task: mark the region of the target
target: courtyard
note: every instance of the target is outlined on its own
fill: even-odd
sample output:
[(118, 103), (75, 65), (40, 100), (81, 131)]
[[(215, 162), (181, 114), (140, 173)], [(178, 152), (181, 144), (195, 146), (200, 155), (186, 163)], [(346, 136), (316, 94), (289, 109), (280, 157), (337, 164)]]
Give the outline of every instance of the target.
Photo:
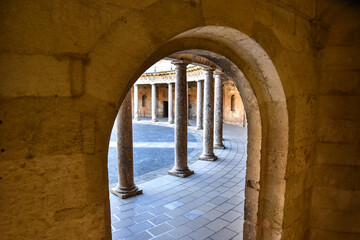
[[(127, 199), (122, 199), (110, 193), (112, 235), (113, 240), (124, 239), (212, 239), (216, 240), (235, 239), (242, 239), (242, 230), (243, 224), (246, 154), (247, 128), (228, 124), (224, 124), (224, 141), (225, 149), (214, 149), (214, 153), (220, 158), (216, 162), (197, 160), (202, 148), (202, 131), (195, 130), (195, 121), (190, 120), (188, 135), (188, 154), (189, 168), (196, 173), (184, 179), (167, 175), (173, 164), (174, 158), (174, 127), (166, 123), (166, 119), (159, 119), (158, 123), (153, 124), (149, 119), (143, 119), (139, 122), (133, 122), (134, 170), (135, 182), (139, 188), (143, 190), (143, 194)], [(110, 188), (117, 183), (116, 155), (116, 131), (112, 131), (108, 155), (109, 179)]]

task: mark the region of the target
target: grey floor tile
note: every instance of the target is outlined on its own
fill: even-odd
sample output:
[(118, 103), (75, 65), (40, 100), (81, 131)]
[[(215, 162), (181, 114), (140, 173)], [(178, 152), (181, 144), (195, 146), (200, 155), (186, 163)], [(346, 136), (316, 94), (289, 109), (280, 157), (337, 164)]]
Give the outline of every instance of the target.
[(121, 229), (117, 231), (112, 233), (112, 239), (115, 240), (121, 239), (132, 235), (134, 234), (129, 230), (125, 228), (124, 228), (122, 229)]
[(147, 233), (149, 232), (143, 231), (145, 232), (141, 232), (125, 238), (127, 240), (145, 240), (150, 239), (152, 238), (151, 234)]
[(148, 212), (144, 212), (144, 213), (139, 214), (133, 217), (132, 218), (138, 223), (154, 217), (154, 215)]
[(164, 212), (168, 211), (168, 209), (162, 206), (157, 206), (159, 207), (154, 208), (148, 211), (151, 213), (156, 216), (159, 215), (163, 214)]
[(202, 227), (197, 230), (189, 234), (189, 237), (193, 238), (191, 239), (201, 240), (205, 239), (214, 234), (215, 232), (205, 227)]
[(200, 216), (201, 217), (199, 217), (194, 220), (190, 221), (187, 223), (185, 225), (194, 230), (198, 229), (202, 227), (210, 222), (211, 221), (207, 219)]
[(154, 225), (147, 221), (145, 221), (128, 227), (132, 232), (136, 233), (141, 232), (153, 227)]
[(172, 218), (167, 215), (163, 214), (162, 214), (158, 216), (150, 219), (148, 220), (155, 225), (158, 225), (165, 222), (172, 220)]
[(182, 216), (178, 216), (176, 217), (172, 220), (168, 221), (169, 224), (175, 227), (181, 226), (182, 225), (190, 221), (190, 220)]
[(214, 209), (204, 214), (203, 217), (211, 221), (212, 221), (218, 218), (224, 214), (224, 213)]
[(113, 227), (117, 230), (130, 226), (135, 224), (135, 221), (133, 219), (129, 218), (125, 219), (124, 219), (112, 224)]
[(233, 210), (230, 211), (221, 216), (221, 218), (231, 223), (232, 222), (238, 218), (243, 216), (243, 214)]
[(164, 224), (161, 224), (155, 227), (148, 229), (147, 231), (151, 233), (152, 235), (157, 236), (169, 231), (173, 229), (173, 227), (166, 223), (162, 223)]
[(204, 214), (204, 212), (200, 210), (196, 209), (193, 210), (188, 212), (183, 215), (185, 217), (189, 219), (189, 220), (193, 220), (200, 216)]
[(169, 234), (177, 239), (181, 238), (181, 237), (185, 236), (194, 230), (192, 230), (192, 229), (184, 225), (183, 225), (179, 227), (174, 229), (175, 230), (170, 231)]
[(225, 213), (229, 211), (230, 210), (235, 207), (235, 205), (228, 203), (226, 203), (226, 202), (222, 204), (215, 208), (215, 209)]
[(243, 226), (244, 220), (240, 218), (238, 218), (238, 219), (228, 225), (227, 228), (235, 232), (239, 233), (243, 232)]
[(223, 229), (210, 236), (212, 239), (217, 240), (228, 240), (235, 236), (236, 235), (238, 234), (226, 228)]
[(183, 203), (178, 201), (174, 201), (169, 203), (165, 205), (164, 206), (164, 207), (170, 210), (173, 210), (183, 205)]
[(152, 239), (153, 240), (174, 240), (174, 238), (167, 233), (166, 233), (164, 234), (163, 234)]
[(216, 232), (227, 226), (230, 223), (222, 219), (217, 219), (213, 221), (206, 225), (206, 227)]

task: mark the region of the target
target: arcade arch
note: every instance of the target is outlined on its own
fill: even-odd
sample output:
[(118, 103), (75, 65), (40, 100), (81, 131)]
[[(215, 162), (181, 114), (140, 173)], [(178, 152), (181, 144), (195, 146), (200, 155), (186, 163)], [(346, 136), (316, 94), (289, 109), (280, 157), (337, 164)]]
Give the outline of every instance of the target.
[[(190, 30), (176, 36), (160, 47), (150, 56), (142, 61), (141, 65), (136, 69), (128, 69), (134, 73), (125, 86), (116, 86), (118, 92), (123, 93), (116, 103), (118, 107), (126, 95), (124, 95), (145, 70), (157, 61), (176, 52), (178, 58), (183, 59), (189, 54), (197, 55), (210, 60), (220, 67), (228, 75), (233, 79), (242, 97), (247, 115), (248, 126), (248, 152), (246, 180), (247, 184), (245, 195), (245, 211), (244, 234), (245, 239), (280, 239), (282, 232), (286, 182), (285, 177), (288, 148), (288, 117), (286, 100), (281, 81), (274, 65), (264, 50), (252, 39), (246, 35), (234, 29), (216, 26), (208, 26)], [(120, 54), (120, 52), (114, 51), (108, 54)]]

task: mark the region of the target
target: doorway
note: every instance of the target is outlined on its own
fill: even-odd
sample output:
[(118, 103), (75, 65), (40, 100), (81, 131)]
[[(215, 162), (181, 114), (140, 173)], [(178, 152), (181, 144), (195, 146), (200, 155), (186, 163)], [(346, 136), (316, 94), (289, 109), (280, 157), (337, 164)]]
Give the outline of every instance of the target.
[(163, 117), (168, 117), (168, 101), (163, 101)]

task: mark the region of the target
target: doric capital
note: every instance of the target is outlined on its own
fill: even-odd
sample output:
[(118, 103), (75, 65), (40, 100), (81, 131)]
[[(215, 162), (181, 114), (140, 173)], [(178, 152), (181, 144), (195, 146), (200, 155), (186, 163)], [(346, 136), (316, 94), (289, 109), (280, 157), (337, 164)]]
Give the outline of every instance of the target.
[(172, 61), (172, 64), (175, 65), (176, 68), (186, 68), (187, 65), (191, 63), (190, 62), (186, 60), (176, 60)]
[(220, 70), (216, 69), (214, 72), (214, 75), (220, 76), (220, 77), (224, 75), (224, 73)]
[(203, 66), (203, 71), (206, 73), (212, 72), (216, 69), (214, 68), (209, 66), (205, 66), (204, 68)]

